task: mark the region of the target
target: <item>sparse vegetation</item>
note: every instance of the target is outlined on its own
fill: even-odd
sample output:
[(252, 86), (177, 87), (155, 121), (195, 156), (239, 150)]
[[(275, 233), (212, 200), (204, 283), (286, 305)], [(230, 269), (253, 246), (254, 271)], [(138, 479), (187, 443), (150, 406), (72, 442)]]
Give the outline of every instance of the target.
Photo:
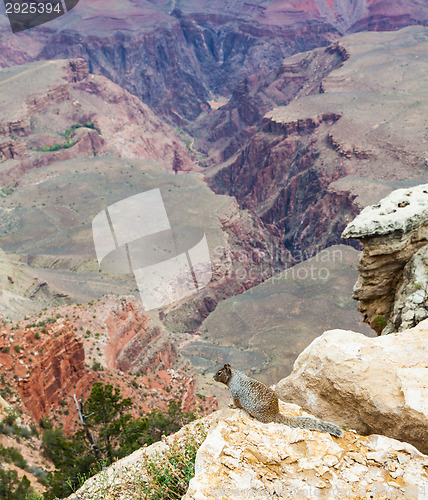
[(48, 474), (48, 490), (44, 496), (45, 500), (52, 500), (57, 497), (62, 498), (68, 495), (81, 486), (82, 482), (112, 463), (117, 459), (128, 455), (145, 444), (149, 445), (161, 439), (162, 435), (171, 434), (195, 418), (193, 414), (181, 412), (180, 401), (171, 401), (166, 412), (155, 410), (148, 413), (145, 417), (134, 419), (128, 412), (133, 403), (130, 398), (122, 398), (120, 390), (109, 384), (105, 385), (97, 381), (93, 386), (90, 397), (82, 404), (82, 412), (85, 417), (85, 427), (69, 437), (65, 436), (60, 428), (54, 429), (52, 423), (45, 419), (40, 424), (45, 429), (43, 435), (43, 447), (45, 455), (55, 464), (56, 471)]
[(9, 185), (1, 188), (0, 193), (0, 197), (4, 198), (13, 193), (15, 189), (13, 186)]
[(10, 447), (4, 447), (0, 445), (0, 455), (1, 459), (10, 463), (14, 463), (18, 467), (24, 470), (28, 468), (28, 464), (19, 451), (14, 448)]
[(157, 455), (151, 458), (147, 458), (144, 464), (148, 474), (148, 483), (141, 482), (141, 489), (145, 499), (150, 500), (165, 500), (180, 499), (186, 493), (190, 480), (195, 475), (195, 464), (196, 454), (206, 436), (206, 431), (202, 426), (198, 426), (196, 434), (187, 434), (184, 443), (181, 444), (176, 440), (170, 448), (162, 455)]
[(13, 408), (8, 408), (4, 411), (6, 412), (6, 416), (3, 418), (2, 422), (3, 424), (11, 426), (14, 425), (18, 417), (18, 415), (17, 411)]
[[(182, 498), (188, 488), (190, 480), (195, 475), (195, 461), (197, 452), (206, 436), (206, 430), (202, 424), (198, 424), (195, 430), (186, 432), (183, 438), (173, 440), (165, 452), (143, 457), (141, 461), (141, 466), (137, 468), (128, 467), (126, 473), (127, 486), (132, 493), (133, 498), (143, 500), (174, 500)], [(106, 466), (100, 463), (97, 468), (91, 468), (91, 474), (80, 474), (78, 483), (75, 487), (74, 491), (81, 487), (90, 476), (99, 473), (97, 484), (91, 494), (92, 500), (101, 500), (114, 497), (118, 487), (118, 482), (115, 478), (121, 473), (114, 467), (108, 472)]]
[(58, 143), (52, 146), (46, 146), (38, 150), (44, 152), (49, 152), (61, 150), (69, 148), (75, 145), (77, 141), (76, 140), (72, 140), (72, 136), (74, 131), (80, 128), (88, 128), (97, 131), (100, 136), (102, 132), (92, 123), (88, 123), (81, 124), (73, 124), (70, 128), (66, 129), (64, 133), (61, 133), (65, 140), (62, 144)]
[(375, 323), (377, 327), (383, 329), (387, 324), (387, 320), (384, 315), (377, 315), (374, 320)]

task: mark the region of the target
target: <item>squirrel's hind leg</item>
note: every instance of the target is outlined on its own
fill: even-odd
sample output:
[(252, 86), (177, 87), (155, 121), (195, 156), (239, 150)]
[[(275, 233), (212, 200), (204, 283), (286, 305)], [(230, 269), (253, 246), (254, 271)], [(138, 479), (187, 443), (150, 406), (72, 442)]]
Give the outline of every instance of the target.
[(233, 409), (242, 409), (239, 398), (231, 398), (231, 401), (228, 406)]

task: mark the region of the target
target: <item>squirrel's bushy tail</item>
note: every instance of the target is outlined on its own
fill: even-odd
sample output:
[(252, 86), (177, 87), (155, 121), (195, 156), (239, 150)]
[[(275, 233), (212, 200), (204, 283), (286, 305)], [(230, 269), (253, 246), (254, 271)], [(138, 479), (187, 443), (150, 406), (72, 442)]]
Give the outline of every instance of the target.
[(336, 437), (343, 437), (343, 431), (340, 427), (335, 424), (315, 418), (309, 417), (287, 417), (281, 414), (280, 414), (274, 422), (285, 424), (292, 427), (296, 427), (323, 432), (327, 432)]

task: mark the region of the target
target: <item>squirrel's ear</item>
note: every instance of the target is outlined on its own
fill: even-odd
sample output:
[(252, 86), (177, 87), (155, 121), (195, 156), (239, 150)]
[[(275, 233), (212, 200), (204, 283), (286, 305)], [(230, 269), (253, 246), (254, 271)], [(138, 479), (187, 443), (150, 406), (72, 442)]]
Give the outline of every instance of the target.
[(231, 365), (229, 364), (224, 364), (224, 368), (226, 369), (230, 369), (231, 367)]

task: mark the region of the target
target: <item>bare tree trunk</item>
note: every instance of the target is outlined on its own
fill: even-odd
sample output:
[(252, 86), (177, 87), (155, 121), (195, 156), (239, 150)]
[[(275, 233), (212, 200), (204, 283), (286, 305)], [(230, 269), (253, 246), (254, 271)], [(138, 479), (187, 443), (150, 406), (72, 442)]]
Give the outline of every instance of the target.
[(74, 399), (79, 417), (81, 423), (84, 428), (85, 434), (87, 438), (91, 444), (91, 447), (94, 453), (96, 461), (99, 463), (100, 461), (100, 451), (97, 444), (97, 440), (95, 436), (90, 431), (86, 421), (86, 417), (82, 411), (82, 406), (80, 401), (79, 403), (74, 393)]

